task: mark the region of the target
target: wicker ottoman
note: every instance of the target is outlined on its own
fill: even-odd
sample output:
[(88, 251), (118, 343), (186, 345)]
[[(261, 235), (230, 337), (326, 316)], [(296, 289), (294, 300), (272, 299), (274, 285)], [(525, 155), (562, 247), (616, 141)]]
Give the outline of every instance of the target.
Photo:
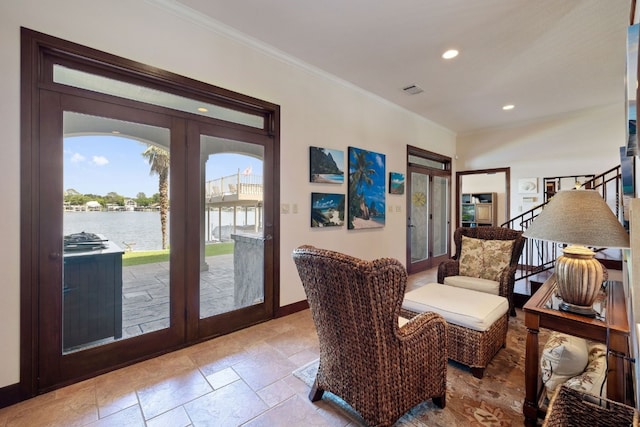
[(499, 349), (505, 346), (508, 323), (509, 304), (506, 298), (496, 295), (435, 283), (431, 283), (406, 293), (401, 312), (401, 316), (411, 318), (420, 313), (428, 311), (436, 312), (444, 317), (447, 322), (448, 346), (448, 358), (470, 367), (473, 375), (478, 378), (482, 378), (486, 367)]

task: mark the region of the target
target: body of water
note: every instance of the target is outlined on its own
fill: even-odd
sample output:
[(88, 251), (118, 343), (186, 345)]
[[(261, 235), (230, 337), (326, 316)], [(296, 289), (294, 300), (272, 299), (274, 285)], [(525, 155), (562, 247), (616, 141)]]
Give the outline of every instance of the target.
[(340, 184), (344, 182), (344, 175), (342, 174), (314, 174), (312, 177), (311, 182), (326, 183), (333, 183)]
[[(125, 243), (129, 244), (132, 250), (136, 251), (145, 250), (162, 250), (162, 238), (159, 212), (147, 212), (121, 211), (119, 212), (64, 212), (64, 222), (63, 231), (64, 235), (83, 232), (100, 234), (121, 248), (126, 249)], [(244, 211), (239, 210), (236, 214), (236, 226), (252, 225), (255, 221), (253, 211), (249, 211), (246, 217)], [(224, 226), (233, 226), (233, 211), (222, 211), (220, 223)], [(211, 232), (218, 226), (218, 211), (208, 216)], [(169, 235), (169, 225), (166, 231)]]

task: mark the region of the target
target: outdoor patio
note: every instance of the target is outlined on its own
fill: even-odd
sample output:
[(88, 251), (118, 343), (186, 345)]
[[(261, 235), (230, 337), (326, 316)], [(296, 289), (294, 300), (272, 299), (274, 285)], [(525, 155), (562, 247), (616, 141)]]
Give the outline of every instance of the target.
[[(123, 323), (123, 339), (169, 327), (169, 262), (162, 262), (135, 266), (123, 267), (123, 305), (122, 309)], [(201, 318), (211, 316), (234, 309), (234, 274), (233, 253), (205, 258), (209, 270), (201, 272), (200, 314)]]

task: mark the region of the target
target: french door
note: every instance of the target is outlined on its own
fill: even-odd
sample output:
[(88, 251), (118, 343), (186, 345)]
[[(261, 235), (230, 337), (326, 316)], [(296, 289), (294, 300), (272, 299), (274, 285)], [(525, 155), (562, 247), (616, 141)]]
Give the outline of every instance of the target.
[[(195, 339), (221, 334), (273, 317), (273, 287), (269, 278), (273, 277), (273, 264), (274, 202), (270, 196), (272, 189), (264, 184), (273, 179), (274, 152), (268, 148), (272, 138), (262, 135), (251, 135), (235, 130), (193, 121), (187, 125), (189, 169), (200, 173), (188, 175), (188, 218), (200, 217), (198, 228), (192, 226), (189, 250), (200, 254), (198, 262), (192, 256), (188, 270), (190, 274), (197, 272), (197, 280), (190, 278), (189, 282), (197, 283), (197, 292), (189, 292), (189, 325), (197, 325), (197, 329), (189, 327), (188, 334)], [(233, 252), (224, 256), (207, 254), (207, 247), (213, 247), (223, 240), (233, 244)], [(243, 166), (230, 175), (219, 173), (220, 166), (227, 162), (230, 155)]]
[[(432, 268), (448, 258), (450, 245), (450, 187), (451, 177), (447, 164), (441, 159), (434, 160), (416, 156), (418, 149), (413, 149), (413, 155), (410, 151), (407, 169), (407, 186), (408, 190), (407, 203), (407, 269), (410, 274)], [(434, 166), (440, 166), (437, 170)]]
[[(133, 219), (127, 212), (106, 211), (108, 203), (98, 197), (107, 194), (97, 188), (109, 185), (115, 186), (118, 174), (127, 173), (125, 162), (118, 162), (114, 157), (120, 153), (129, 153), (127, 144), (141, 145), (135, 141), (126, 142), (121, 138), (85, 138), (80, 142), (75, 141), (79, 132), (100, 135), (107, 126), (124, 135), (140, 135), (149, 130), (156, 135), (153, 142), (171, 158), (172, 184), (178, 184), (185, 171), (184, 158), (185, 142), (176, 137), (184, 123), (174, 123), (170, 116), (133, 109), (46, 90), (40, 90), (41, 133), (38, 147), (40, 155), (38, 182), (38, 203), (40, 215), (37, 222), (39, 246), (38, 321), (39, 389), (45, 390), (62, 383), (169, 348), (178, 346), (183, 340), (186, 319), (178, 315), (185, 301), (183, 292), (177, 285), (185, 275), (185, 260), (175, 255), (184, 252), (186, 242), (175, 231), (177, 222), (186, 217), (184, 195), (174, 191), (170, 200), (171, 216), (168, 227), (171, 245), (166, 261), (147, 265), (148, 276), (123, 265), (124, 245), (135, 239), (135, 229), (121, 240), (114, 236)], [(84, 203), (65, 204), (65, 183), (78, 168), (83, 175), (83, 180), (96, 190), (83, 190), (83, 194), (95, 193), (95, 198)], [(142, 320), (143, 314), (127, 310), (142, 293), (156, 293), (156, 305), (148, 308), (146, 322)], [(138, 146), (141, 165), (143, 147)], [(151, 280), (158, 284), (153, 290)], [(113, 166), (103, 173), (110, 162)]]
[(218, 104), (214, 93), (209, 101), (185, 98), (139, 83), (131, 76), (124, 80), (103, 77), (100, 70), (68, 60), (37, 45), (43, 63), (32, 63), (34, 80), (29, 90), (29, 137), (23, 141), (23, 188), (25, 192), (23, 234), (23, 328), (24, 374), (29, 395), (45, 391), (274, 317), (278, 231), (277, 213), (277, 106), (246, 107), (259, 102), (248, 98), (235, 109), (227, 91), (224, 103)]

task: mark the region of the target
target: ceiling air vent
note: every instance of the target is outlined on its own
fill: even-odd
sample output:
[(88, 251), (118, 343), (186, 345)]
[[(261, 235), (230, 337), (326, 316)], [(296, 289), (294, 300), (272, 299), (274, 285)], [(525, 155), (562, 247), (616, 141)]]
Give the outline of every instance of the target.
[(416, 85), (411, 85), (409, 86), (403, 88), (403, 89), (407, 94), (414, 95), (424, 92), (424, 90), (420, 87)]

